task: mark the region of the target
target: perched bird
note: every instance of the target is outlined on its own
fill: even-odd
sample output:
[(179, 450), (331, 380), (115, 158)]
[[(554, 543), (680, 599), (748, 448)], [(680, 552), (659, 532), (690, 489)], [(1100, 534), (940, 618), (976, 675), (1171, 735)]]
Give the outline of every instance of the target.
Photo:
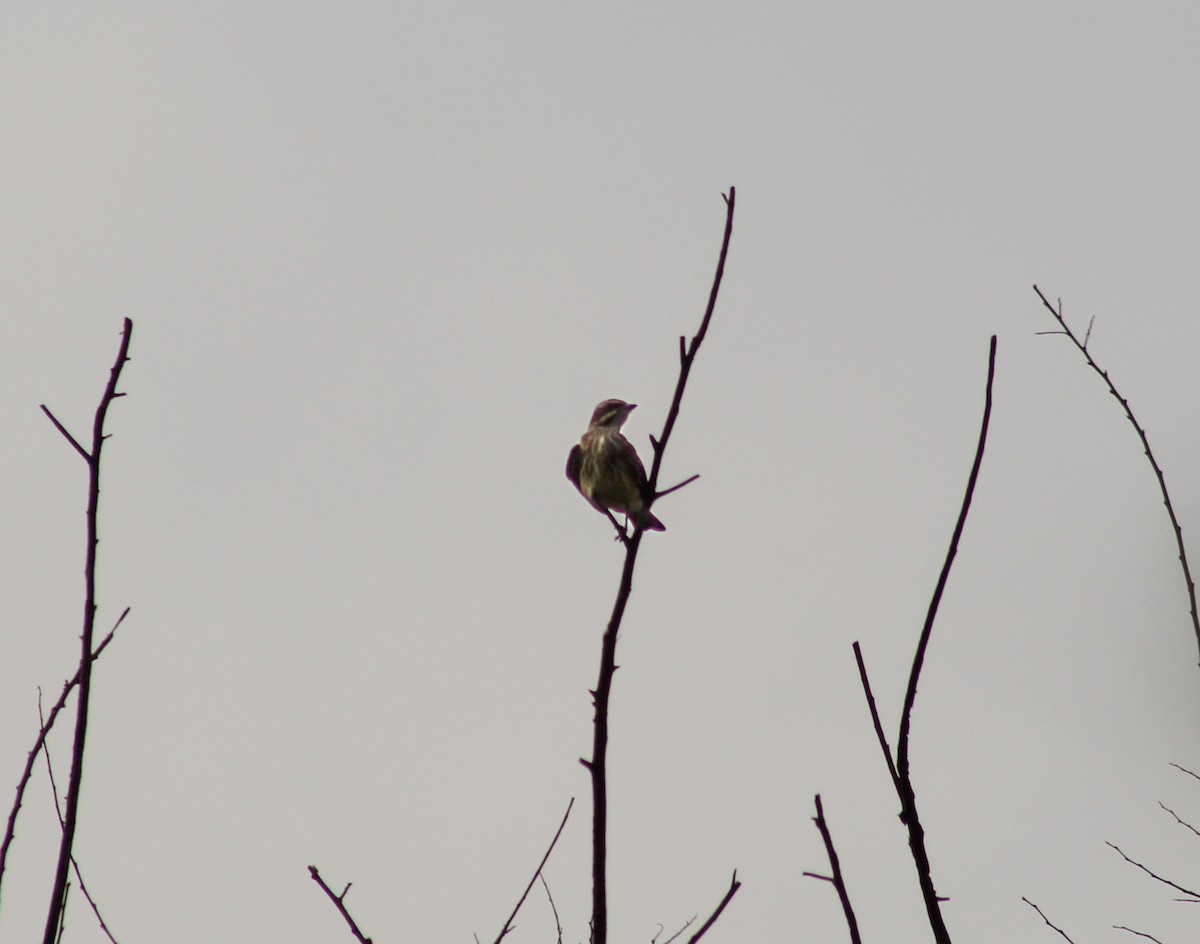
[(598, 511), (620, 511), (639, 528), (665, 532), (665, 527), (649, 510), (647, 503), (652, 500), (644, 467), (635, 449), (621, 433), (620, 429), (636, 405), (617, 399), (609, 399), (600, 403), (594, 410), (590, 423), (579, 444), (573, 447), (569, 455), (566, 470), (567, 477)]

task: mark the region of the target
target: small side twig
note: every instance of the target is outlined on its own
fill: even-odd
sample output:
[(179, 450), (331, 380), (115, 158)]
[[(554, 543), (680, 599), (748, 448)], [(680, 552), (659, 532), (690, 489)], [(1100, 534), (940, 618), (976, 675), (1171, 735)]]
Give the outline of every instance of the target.
[[(685, 932), (697, 919), (698, 915), (693, 915), (673, 934), (661, 943), (664, 944), (671, 944)], [(657, 944), (657, 933), (651, 944)], [(660, 925), (660, 932), (661, 934), (662, 925)]]
[(897, 792), (901, 790), (900, 778), (895, 766), (890, 746), (887, 740), (878, 711), (859, 642), (855, 641), (852, 645), (860, 675), (860, 679), (865, 695), (875, 731), (891, 777)]
[(513, 910), (495, 940), (494, 944), (499, 944), (502, 940), (512, 929), (512, 922), (526, 899), (530, 891), (540, 876), (564, 829), (574, 804), (574, 798), (571, 799), (557, 830), (537, 868)]
[(688, 944), (696, 944), (716, 921), (742, 885), (737, 879), (737, 872), (734, 870), (729, 888), (712, 914), (689, 940)]
[(558, 912), (548, 884), (545, 878), (544, 874), (539, 873), (538, 877), (544, 889), (555, 920), (557, 932), (556, 944), (562, 944), (562, 938), (563, 930)]
[(344, 900), (353, 883), (347, 883), (341, 895), (336, 895), (323, 879), (316, 866), (309, 866), (308, 869), (311, 876), (333, 903), (346, 922), (355, 938), (362, 944), (372, 944), (372, 940), (363, 934), (345, 906)]
[(856, 918), (841, 871), (839, 860), (824, 814), (820, 794), (816, 794), (815, 801), (817, 815), (813, 818), (825, 846), (832, 874), (827, 876), (805, 871), (803, 876), (833, 883), (839, 897), (847, 924), (852, 944), (862, 944)]
[(1033, 908), (1048, 926), (1055, 931), (1064, 939), (1072, 944), (1075, 944), (1070, 937), (1060, 928), (1052, 923), (1040, 908), (1039, 906), (1027, 898), (1022, 895), (1022, 900)]
[(684, 487), (700, 478), (700, 474), (695, 474), (681, 482), (664, 490), (658, 492), (655, 496), (655, 501)]
[(1174, 535), (1188, 595), (1190, 615), (1198, 645), (1200, 647), (1200, 614), (1198, 610), (1194, 581), (1192, 577), (1180, 526), (1165, 482), (1164, 474), (1151, 449), (1146, 431), (1137, 420), (1126, 398), (1122, 396), (1104, 369), (1095, 361), (1087, 347), (1092, 325), (1081, 342), (1067, 324), (1063, 315), (1061, 299), (1056, 308), (1035, 284), (1033, 289), (1047, 309), (1062, 328), (1061, 333), (1068, 337), (1085, 358), (1089, 367), (1102, 378), (1110, 393), (1121, 405), (1127, 418), (1137, 434), (1157, 480)]

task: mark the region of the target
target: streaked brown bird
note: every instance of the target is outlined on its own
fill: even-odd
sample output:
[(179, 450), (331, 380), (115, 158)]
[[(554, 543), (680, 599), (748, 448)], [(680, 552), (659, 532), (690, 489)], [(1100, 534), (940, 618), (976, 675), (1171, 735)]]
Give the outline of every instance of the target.
[(583, 495), (599, 512), (621, 512), (640, 529), (666, 531), (665, 526), (649, 510), (647, 503), (652, 500), (644, 467), (635, 449), (621, 433), (620, 429), (636, 405), (617, 399), (609, 399), (598, 404), (593, 413), (590, 423), (581, 440), (570, 452), (565, 473)]

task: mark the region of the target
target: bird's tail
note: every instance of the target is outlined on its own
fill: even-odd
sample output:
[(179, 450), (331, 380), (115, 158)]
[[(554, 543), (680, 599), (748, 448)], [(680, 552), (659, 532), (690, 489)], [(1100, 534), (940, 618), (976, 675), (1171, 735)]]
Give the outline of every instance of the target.
[(647, 509), (643, 509), (634, 517), (638, 526), (645, 530), (662, 531), (667, 530), (660, 520)]

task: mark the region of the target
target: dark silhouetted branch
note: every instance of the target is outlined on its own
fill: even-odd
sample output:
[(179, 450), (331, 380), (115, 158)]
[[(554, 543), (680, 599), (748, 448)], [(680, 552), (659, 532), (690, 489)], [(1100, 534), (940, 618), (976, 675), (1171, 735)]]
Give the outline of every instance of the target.
[[(71, 865), (78, 882), (80, 890), (91, 908), (100, 928), (107, 938), (114, 944), (118, 943), (102, 916), (95, 900), (86, 885), (76, 858), (72, 854)], [(64, 824), (53, 767), (48, 745), (43, 739), (42, 748), (57, 817), (60, 823), (60, 829)], [(40, 723), (43, 729), (47, 726), (42, 713), (41, 693), (39, 688), (38, 710)]]
[(308, 869), (311, 876), (333, 903), (346, 922), (355, 938), (362, 944), (372, 944), (372, 940), (363, 934), (348, 911), (344, 903), (344, 899), (351, 887), (352, 883), (347, 883), (341, 895), (336, 895), (323, 879), (316, 866), (309, 866)]
[(656, 500), (674, 492), (699, 479), (699, 474), (695, 474), (676, 485), (672, 486), (657, 493), (654, 500)]
[(828, 876), (810, 872), (803, 872), (804, 876), (832, 883), (836, 890), (844, 912), (852, 944), (862, 944), (855, 914), (851, 904), (840, 868), (840, 864), (832, 838), (825, 819), (820, 795), (816, 794), (815, 801), (817, 816), (812, 819), (819, 831), (825, 846), (832, 873)]
[[(512, 929), (512, 922), (526, 899), (533, 886), (540, 876), (565, 826), (574, 803), (574, 798), (572, 798), (556, 832), (535, 872), (510, 915), (495, 940), (495, 944), (499, 944), (502, 940)], [(557, 921), (557, 912), (555, 914)]]
[(1039, 288), (1035, 284), (1033, 288), (1045, 307), (1057, 321), (1062, 330), (1054, 333), (1067, 336), (1085, 358), (1089, 367), (1102, 378), (1110, 393), (1121, 405), (1127, 418), (1140, 439), (1145, 454), (1155, 474), (1174, 535), (1187, 590), (1191, 618), (1198, 645), (1200, 647), (1200, 614), (1198, 614), (1195, 585), (1192, 577), (1180, 526), (1165, 482), (1164, 474), (1151, 449), (1146, 432), (1136, 418), (1126, 398), (1122, 396), (1110, 378), (1107, 371), (1101, 368), (1091, 355), (1087, 345), (1091, 330), (1090, 324), (1084, 340), (1080, 341), (1067, 324), (1063, 315), (1061, 299), (1056, 306), (1052, 305)]
[[(591, 930), (591, 944), (607, 944), (607, 893), (606, 870), (607, 833), (607, 782), (606, 767), (609, 703), (613, 676), (616, 669), (615, 654), (619, 630), (632, 588), (632, 579), (643, 534), (642, 528), (635, 528), (631, 537), (621, 531), (618, 536), (624, 543), (626, 554), (616, 598), (602, 641), (601, 663), (597, 685), (592, 694), (594, 706), (594, 732), (592, 757), (581, 762), (590, 773), (593, 799), (593, 845), (592, 866), (593, 888)], [(723, 240), (707, 307), (698, 331), (685, 351), (681, 341), (681, 367), (672, 402), (660, 436), (652, 440), (654, 456), (648, 482), (648, 493), (654, 496), (664, 453), (677, 418), (690, 370), (707, 331), (715, 308), (731, 237), (736, 191), (732, 186), (726, 199), (727, 215)]]
[(1027, 898), (1022, 897), (1022, 901), (1029, 905), (1033, 908), (1048, 926), (1059, 934), (1065, 940), (1074, 944), (1071, 938), (1063, 930), (1052, 923), (1041, 910), (1039, 906), (1034, 903)]
[(60, 849), (42, 944), (53, 944), (59, 929), (61, 915), (64, 909), (67, 879), (78, 815), (91, 688), (91, 670), (94, 659), (94, 627), (96, 608), (96, 559), (98, 540), (98, 518), (102, 448), (105, 440), (104, 425), (108, 409), (114, 399), (123, 395), (116, 390), (131, 342), (133, 322), (125, 318), (119, 351), (93, 421), (91, 451), (85, 451), (43, 405), (44, 410), (72, 446), (84, 456), (89, 470), (85, 575), (85, 596), (75, 732)]
[(854, 648), (864, 689), (878, 738), (883, 751), (901, 804), (901, 819), (908, 831), (910, 847), (931, 929), (937, 944), (950, 944), (951, 940), (939, 907), (942, 899), (938, 896), (933, 882), (923, 827), (920, 821), (910, 771), (909, 748), (912, 715), (925, 656), (938, 610), (967, 520), (985, 451), (993, 399), (997, 339), (993, 335), (990, 341), (984, 410), (974, 460), (957, 520), (917, 646), (902, 710), (894, 765), (876, 708), (859, 645), (855, 643)]
[(860, 675), (860, 679), (868, 705), (874, 728), (894, 785), (897, 791), (901, 790), (900, 779), (896, 769), (890, 746), (887, 741), (873, 694), (859, 641), (855, 641), (852, 645)]
[[(9, 848), (14, 838), (16, 820), (23, 802), (24, 791), (29, 780), (37, 757), (59, 713), (65, 705), (70, 693), (79, 683), (81, 672), (77, 671), (76, 675), (69, 681), (65, 683), (61, 695), (42, 724), (34, 745), (27, 758), (26, 764), (18, 783), (15, 800), (9, 815), (5, 835), (0, 847), (0, 882), (3, 879)], [(112, 628), (93, 653), (93, 661), (98, 658), (114, 636), (117, 629), (131, 610), (127, 607), (122, 613)], [(0, 903), (4, 897), (0, 895)]]
[(688, 944), (696, 944), (712, 926), (740, 888), (741, 884), (737, 879), (736, 869), (733, 873), (730, 886), (720, 902), (711, 915), (689, 940)]

